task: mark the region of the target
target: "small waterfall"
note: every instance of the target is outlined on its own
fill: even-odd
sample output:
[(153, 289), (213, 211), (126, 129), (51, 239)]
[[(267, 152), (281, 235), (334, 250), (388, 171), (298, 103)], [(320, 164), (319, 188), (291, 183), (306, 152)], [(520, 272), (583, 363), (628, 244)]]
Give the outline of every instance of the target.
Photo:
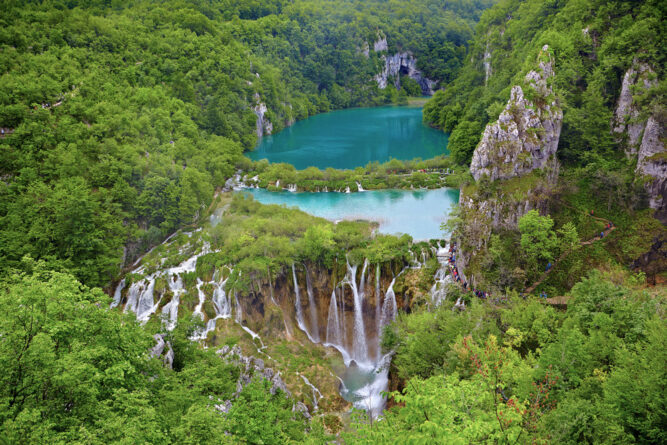
[(368, 358), (368, 351), (366, 338), (366, 334), (363, 316), (363, 304), (365, 281), (365, 275), (369, 260), (365, 259), (363, 267), (359, 287), (356, 282), (356, 277), (357, 265), (352, 266), (347, 261), (347, 273), (346, 282), (350, 287), (353, 293), (354, 301), (354, 320), (353, 357), (357, 362), (367, 362)]
[(121, 298), (121, 294), (126, 284), (125, 278), (123, 278), (118, 285), (114, 293), (113, 301), (112, 302), (109, 308), (113, 308), (118, 306), (120, 302)]
[(382, 309), (380, 289), (380, 266), (379, 262), (376, 266), (376, 286), (375, 290), (376, 294), (376, 310), (375, 319), (377, 331), (378, 339), (378, 348), (377, 358), (380, 358), (380, 352), (379, 339), (381, 338), (382, 328), (381, 319)]
[(178, 314), (178, 310), (180, 302), (180, 296), (184, 291), (183, 281), (180, 275), (172, 275), (168, 280), (169, 287), (173, 294), (171, 301), (164, 306), (162, 313), (168, 315), (168, 320), (166, 324), (167, 330), (173, 330), (177, 322)]
[(358, 192), (364, 192), (365, 190), (362, 186), (360, 182), (356, 182), (357, 188), (358, 188)]
[(311, 325), (312, 336), (316, 343), (320, 343), (318, 320), (316, 303), (314, 297), (310, 275), (306, 266), (304, 264), (305, 271), (307, 288), (307, 292), (309, 300), (309, 308)]
[(447, 274), (448, 270), (448, 257), (446, 248), (439, 247), (436, 254), (440, 266), (434, 277), (435, 282), (431, 289), (431, 301), (435, 307), (436, 307), (444, 301), (446, 297), (448, 284), (452, 282), (451, 276)]
[(380, 326), (381, 330), (390, 323), (394, 321), (396, 316), (397, 310), (397, 304), (393, 288), (395, 281), (395, 277), (390, 284), (386, 292), (384, 301), (382, 309), (382, 318)]
[(274, 186), (279, 187), (280, 185), (280, 180), (277, 180), (276, 183), (276, 185)]
[(351, 193), (350, 187), (348, 186), (346, 186), (345, 191), (346, 195), (347, 194)]
[(323, 397), (323, 396), (319, 389), (312, 384), (304, 375), (297, 372), (297, 373), (302, 379), (306, 385), (310, 387), (312, 391), (312, 396), (314, 412), (318, 410), (318, 403)]
[(216, 314), (216, 318), (222, 318), (226, 319), (231, 318), (232, 312), (231, 302), (224, 288), (228, 278), (216, 284), (215, 288), (213, 293), (212, 300)]
[(340, 347), (343, 345), (342, 321), (339, 315), (339, 308), (337, 302), (335, 288), (332, 292), (329, 308), (327, 323), (327, 327), (326, 340), (327, 344), (334, 345)]
[(287, 190), (290, 192), (296, 192), (297, 190), (297, 185), (295, 184), (290, 184), (287, 186)]
[(293, 278), (295, 293), (295, 306), (296, 312), (297, 324), (300, 329), (305, 332), (310, 341), (314, 343), (317, 343), (310, 334), (304, 322), (303, 316), (303, 312), (301, 302), (300, 292), (297, 280), (294, 262), (292, 265)]

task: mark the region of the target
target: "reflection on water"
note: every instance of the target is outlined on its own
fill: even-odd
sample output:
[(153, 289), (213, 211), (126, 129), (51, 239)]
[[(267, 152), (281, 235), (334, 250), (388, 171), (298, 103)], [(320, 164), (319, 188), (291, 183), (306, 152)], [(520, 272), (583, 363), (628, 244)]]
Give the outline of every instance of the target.
[(377, 161), (381, 163), (394, 158), (401, 160), (419, 158), (426, 159), (447, 153), (448, 135), (423, 124), (421, 108), (411, 107), (379, 107), (341, 110), (317, 115), (296, 123), (275, 135), (264, 137), (253, 152), (247, 154), (252, 160), (267, 159), (271, 162), (287, 162), (299, 169), (314, 166), (323, 169), (328, 167), (346, 169), (364, 166), (369, 162)]

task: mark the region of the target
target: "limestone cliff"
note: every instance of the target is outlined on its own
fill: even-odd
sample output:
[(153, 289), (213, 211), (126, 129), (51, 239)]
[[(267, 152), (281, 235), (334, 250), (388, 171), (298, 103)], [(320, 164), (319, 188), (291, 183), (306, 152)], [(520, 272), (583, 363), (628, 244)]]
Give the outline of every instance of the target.
[(664, 123), (660, 122), (659, 117), (651, 117), (647, 120), (638, 154), (637, 162), (636, 173), (644, 182), (646, 190), (649, 196), (649, 204), (651, 208), (656, 210), (655, 216), (662, 222), (667, 224), (667, 152), (665, 149), (663, 141), (664, 137)]
[(461, 189), (460, 209), (463, 222), (459, 240), (458, 268), (463, 278), (471, 280), (484, 267), (481, 263), (492, 232), (516, 231), (520, 217), (534, 208), (544, 212), (548, 199), (557, 181), (559, 166), (556, 155), (561, 130), (563, 114), (550, 84), (554, 71), (554, 60), (546, 44), (539, 53), (538, 68), (529, 72), (525, 77), (522, 85), (512, 87), (510, 99), (496, 122), (487, 125), (482, 138), (473, 155), (470, 171), (477, 183)]
[[(654, 72), (648, 65), (635, 61), (628, 71), (624, 75), (620, 94), (612, 123), (613, 131), (619, 141), (624, 147), (628, 156), (632, 156), (636, 155), (641, 143), (642, 134), (647, 123), (646, 116), (642, 119), (640, 107), (637, 102), (638, 97), (644, 94), (651, 88), (657, 85), (657, 80)], [(637, 91), (634, 95), (632, 91)]]
[(550, 85), (550, 80), (553, 76), (553, 58), (549, 52), (549, 48), (545, 45), (540, 53), (539, 69), (531, 71), (526, 75), (523, 88), (519, 85), (513, 86), (508, 103), (496, 122), (487, 126), (482, 138), (473, 155), (470, 170), (476, 181), (484, 175), (488, 175), (491, 180), (508, 179), (526, 174), (549, 165), (553, 167), (562, 125), (562, 111)]
[[(374, 77), (380, 89), (386, 88), (389, 78), (393, 76), (396, 88), (400, 87), (400, 75), (406, 75), (415, 80), (420, 86), (424, 94), (432, 95), (436, 86), (437, 82), (427, 78), (417, 68), (417, 60), (410, 52), (402, 52), (387, 56), (383, 55), (384, 66), (381, 72)], [(386, 48), (386, 40), (385, 45), (379, 47)], [(376, 47), (378, 46), (376, 41)]]
[(664, 111), (660, 105), (652, 107), (641, 105), (644, 99), (653, 88), (657, 87), (658, 81), (656, 74), (651, 67), (635, 60), (624, 76), (620, 94), (612, 125), (612, 131), (630, 159), (637, 159), (637, 164), (635, 172), (638, 180), (642, 182), (649, 197), (649, 206), (656, 210), (655, 216), (663, 223), (667, 223), (667, 154), (663, 141), (665, 136)]

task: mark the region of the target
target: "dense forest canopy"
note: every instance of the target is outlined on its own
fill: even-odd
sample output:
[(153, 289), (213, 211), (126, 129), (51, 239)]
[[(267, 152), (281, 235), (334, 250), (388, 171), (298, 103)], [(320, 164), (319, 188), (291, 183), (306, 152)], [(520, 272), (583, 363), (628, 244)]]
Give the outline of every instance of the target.
[(465, 64), (455, 81), (437, 93), (425, 107), (424, 116), (426, 121), (451, 133), (449, 148), (456, 162), (468, 165), (486, 124), (497, 119), (510, 95), (510, 90), (532, 67), (534, 54), (544, 45), (549, 45), (555, 56), (555, 70), (554, 87), (564, 112), (563, 132), (558, 149), (558, 157), (569, 166), (614, 160), (623, 156), (610, 130), (610, 124), (620, 91), (623, 75), (634, 62), (647, 63), (656, 73), (661, 84), (644, 99), (647, 109), (655, 109), (664, 105), (665, 35), (664, 29), (665, 3), (658, 1), (602, 1), (570, 0), (566, 1), (518, 0), (502, 0), (482, 16), (476, 30), (476, 36)]
[(393, 85), (381, 91), (372, 78), (382, 67), (381, 54), (363, 48), (386, 36), (390, 51), (413, 51), (426, 75), (445, 82), (453, 78), (463, 61), (475, 21), (491, 1), (414, 0), (410, 1), (166, 1), (53, 1), (41, 2), (5, 1), (0, 6), (0, 156), (0, 260), (3, 269), (16, 266), (24, 255), (47, 259), (55, 267), (65, 267), (89, 285), (107, 285), (123, 265), (179, 227), (193, 223), (211, 201), (214, 192), (237, 168), (249, 165), (242, 153), (257, 143), (255, 108), (261, 103), (267, 106), (266, 116), (276, 132), (298, 119), (336, 108), (381, 104), (397, 100), (397, 92)]
[[(667, 442), (667, 324), (665, 320), (665, 229), (648, 207), (642, 182), (610, 128), (624, 73), (638, 62), (651, 67), (653, 88), (632, 91), (642, 113), (665, 121), (665, 1), (581, 0), (89, 0), (2, 1), (0, 9), (0, 443), (187, 443), (400, 443), (661, 444)], [(451, 283), (439, 303), (431, 298), (463, 252), (463, 242), (447, 253), (439, 241), (416, 243), (410, 238), (375, 234), (373, 225), (362, 221), (331, 222), (291, 209), (262, 205), (240, 194), (217, 193), (239, 169), (252, 174), (266, 188), (287, 177), (305, 188), (369, 180), (373, 186), (429, 186), (426, 168), (455, 170), (447, 179), (463, 185), (462, 195), (481, 200), (525, 198), (548, 175), (541, 169), (506, 180), (472, 179), (466, 170), (486, 125), (496, 120), (507, 104), (511, 88), (521, 82), (545, 44), (554, 59), (553, 89), (563, 113), (554, 191), (545, 207), (523, 212), (513, 229), (490, 231), (468, 265), (471, 286)], [(224, 272), (243, 300), (261, 306), (262, 322), (288, 331), (288, 318), (269, 293), (259, 298), (262, 281), (298, 294), (295, 264), (307, 264), (332, 273), (332, 283), (350, 282), (346, 270), (384, 269), (401, 303), (396, 320), (375, 331), (389, 365), (390, 402), (380, 421), (363, 412), (298, 411), (298, 398), (254, 374), (241, 384), (250, 362), (230, 361), (214, 350), (240, 345), (263, 354), (243, 317), (216, 319), (212, 301), (201, 297)], [(398, 103), (420, 88), (407, 80), (380, 90), (374, 77), (383, 67), (383, 55), (411, 51), (420, 70), (441, 88), (424, 108), (424, 121), (449, 133), (451, 158), (373, 164), (350, 171), (307, 169), (299, 172), (288, 164), (253, 163), (242, 154), (258, 142), (258, 109), (264, 106), (274, 132), (314, 114), (340, 108)], [(153, 317), (141, 324), (127, 307), (112, 309), (109, 289), (135, 259), (155, 246), (124, 278), (129, 287), (156, 272), (152, 285), (162, 289)], [(279, 345), (290, 360), (281, 371), (300, 381), (303, 363), (337, 382), (330, 365), (311, 353), (317, 346), (296, 329)], [(492, 226), (487, 214), (466, 220), (462, 205), (444, 227), (460, 240)], [(183, 280), (174, 329), (166, 328), (163, 295), (174, 301), (170, 280)], [(193, 340), (205, 320), (193, 315), (197, 303), (220, 335), (206, 348)], [(172, 276), (156, 274), (165, 267), (178, 267), (193, 258), (192, 270)], [(645, 273), (628, 266), (643, 262), (655, 270), (651, 287)], [(152, 351), (169, 343), (171, 359)], [(374, 43), (387, 38), (387, 49), (374, 51)], [(340, 301), (341, 312), (353, 306)]]

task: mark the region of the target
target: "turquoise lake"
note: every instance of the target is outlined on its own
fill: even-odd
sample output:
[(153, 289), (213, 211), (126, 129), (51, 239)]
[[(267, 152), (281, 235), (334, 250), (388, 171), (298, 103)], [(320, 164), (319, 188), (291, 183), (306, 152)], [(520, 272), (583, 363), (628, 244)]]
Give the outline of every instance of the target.
[(414, 190), (391, 190), (369, 191), (348, 194), (333, 192), (326, 193), (298, 192), (270, 192), (264, 189), (248, 189), (243, 191), (252, 194), (257, 201), (267, 204), (281, 204), (290, 207), (296, 207), (308, 213), (334, 221), (362, 219), (379, 222), (379, 232), (389, 234), (407, 233), (416, 240), (439, 239), (444, 237), (439, 225), (446, 220), (452, 205), (457, 204), (459, 199), (459, 191), (455, 189)]
[(347, 109), (316, 115), (297, 122), (293, 125), (274, 135), (264, 137), (254, 151), (247, 153), (248, 157), (254, 160), (267, 159), (272, 163), (283, 162), (290, 163), (298, 169), (304, 169), (310, 166), (321, 168), (353, 169), (373, 161), (385, 162), (393, 158), (404, 160), (419, 158), (426, 159), (447, 153), (448, 134), (422, 124), (422, 107), (404, 107), (390, 106), (386, 107)]

